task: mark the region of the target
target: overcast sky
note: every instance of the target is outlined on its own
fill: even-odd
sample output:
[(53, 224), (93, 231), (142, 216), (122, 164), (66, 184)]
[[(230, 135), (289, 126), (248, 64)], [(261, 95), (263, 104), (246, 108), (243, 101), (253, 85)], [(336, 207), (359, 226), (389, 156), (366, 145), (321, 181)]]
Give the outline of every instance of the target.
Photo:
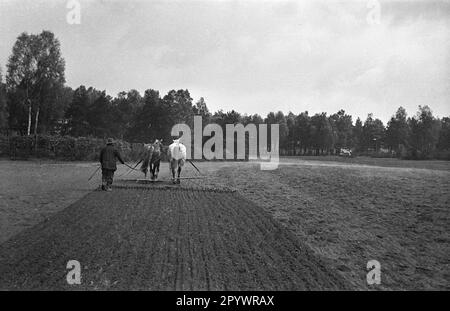
[(68, 1), (0, 0), (0, 66), (5, 74), (5, 66), (15, 40), (21, 32), (40, 33), (43, 29), (53, 31), (61, 43), (62, 54), (66, 61), (66, 79), (69, 86), (75, 88), (82, 84), (106, 91), (113, 96), (123, 90), (136, 89), (142, 92), (149, 88), (160, 90), (162, 96), (170, 89), (189, 89), (195, 101), (202, 95), (211, 111), (234, 109), (242, 113), (258, 113), (264, 116), (268, 111), (299, 112), (307, 110), (311, 113), (324, 111), (330, 114), (342, 109), (355, 116), (365, 117), (371, 112), (386, 122), (400, 105), (405, 107), (409, 115), (415, 114), (418, 105), (429, 105), (435, 114), (442, 117), (450, 114), (450, 1), (379, 1), (380, 14), (378, 19), (376, 1), (234, 1), (81, 1), (81, 24), (71, 26), (66, 20)]

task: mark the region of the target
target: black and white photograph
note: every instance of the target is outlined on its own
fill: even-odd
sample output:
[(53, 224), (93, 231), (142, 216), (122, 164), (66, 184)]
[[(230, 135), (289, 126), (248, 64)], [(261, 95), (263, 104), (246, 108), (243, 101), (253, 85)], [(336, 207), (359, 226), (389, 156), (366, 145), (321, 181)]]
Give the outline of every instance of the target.
[(173, 294), (159, 297), (167, 308), (214, 310), (281, 308), (284, 299), (276, 293), (342, 291), (450, 291), (450, 1), (446, 0), (85, 0), (0, 0), (0, 291), (125, 291)]

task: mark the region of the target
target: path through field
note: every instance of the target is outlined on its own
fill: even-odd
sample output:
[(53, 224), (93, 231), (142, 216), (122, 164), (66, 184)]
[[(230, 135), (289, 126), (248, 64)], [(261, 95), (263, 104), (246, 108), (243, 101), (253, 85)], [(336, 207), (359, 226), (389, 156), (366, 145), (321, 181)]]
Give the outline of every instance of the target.
[[(332, 289), (346, 289), (347, 285), (340, 276), (333, 272), (311, 251), (261, 209), (235, 192), (187, 188), (137, 188), (118, 188), (113, 192), (94, 191), (48, 220), (22, 232), (0, 246), (0, 289), (100, 289), (197, 290), (277, 290)], [(79, 260), (82, 268), (82, 285), (71, 285), (66, 284), (66, 265), (69, 260)]]

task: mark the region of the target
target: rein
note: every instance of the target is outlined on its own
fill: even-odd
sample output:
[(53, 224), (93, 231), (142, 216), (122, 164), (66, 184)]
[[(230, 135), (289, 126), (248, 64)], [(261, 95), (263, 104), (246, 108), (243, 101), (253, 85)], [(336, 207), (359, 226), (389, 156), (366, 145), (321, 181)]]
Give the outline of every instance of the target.
[(138, 171), (140, 171), (135, 168), (139, 163), (141, 162), (139, 161), (135, 166), (135, 167), (132, 167), (126, 163), (123, 164), (128, 167), (128, 168), (132, 170)]

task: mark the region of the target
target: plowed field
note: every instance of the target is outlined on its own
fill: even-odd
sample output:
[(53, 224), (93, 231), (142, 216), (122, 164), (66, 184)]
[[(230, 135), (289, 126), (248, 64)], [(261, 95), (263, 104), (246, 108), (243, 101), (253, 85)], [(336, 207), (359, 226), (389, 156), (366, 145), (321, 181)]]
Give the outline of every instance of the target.
[[(207, 179), (183, 179), (180, 186), (168, 182), (167, 162), (162, 164), (160, 178), (167, 181), (150, 184), (138, 184), (135, 179), (144, 177), (139, 171), (127, 174), (128, 168), (120, 165), (116, 175), (113, 192), (94, 191), (100, 181), (99, 173), (87, 183), (97, 163), (63, 163), (28, 161), (0, 161), (0, 289), (56, 289), (71, 290), (120, 289), (193, 290), (212, 289), (301, 290), (305, 289), (414, 290), (450, 290), (450, 241), (449, 237), (450, 177), (450, 161), (404, 161), (395, 159), (341, 158), (322, 159), (284, 158), (276, 170), (263, 172), (257, 164), (246, 162), (200, 162), (196, 164)], [(68, 285), (66, 280), (68, 260), (78, 260), (81, 265), (81, 285)], [(381, 266), (381, 285), (368, 285), (366, 280), (368, 260), (377, 260)], [(181, 176), (199, 176), (193, 167), (186, 165)]]
[[(146, 188), (138, 189), (117, 188), (110, 193), (95, 190), (48, 220), (22, 232), (0, 246), (0, 289), (95, 289), (170, 290), (291, 290), (314, 289), (346, 289), (347, 285), (340, 276), (334, 273), (314, 254), (260, 208), (235, 192), (203, 190), (185, 188), (171, 189)], [(68, 285), (66, 281), (66, 265), (69, 260), (78, 260), (81, 264), (82, 285)]]

